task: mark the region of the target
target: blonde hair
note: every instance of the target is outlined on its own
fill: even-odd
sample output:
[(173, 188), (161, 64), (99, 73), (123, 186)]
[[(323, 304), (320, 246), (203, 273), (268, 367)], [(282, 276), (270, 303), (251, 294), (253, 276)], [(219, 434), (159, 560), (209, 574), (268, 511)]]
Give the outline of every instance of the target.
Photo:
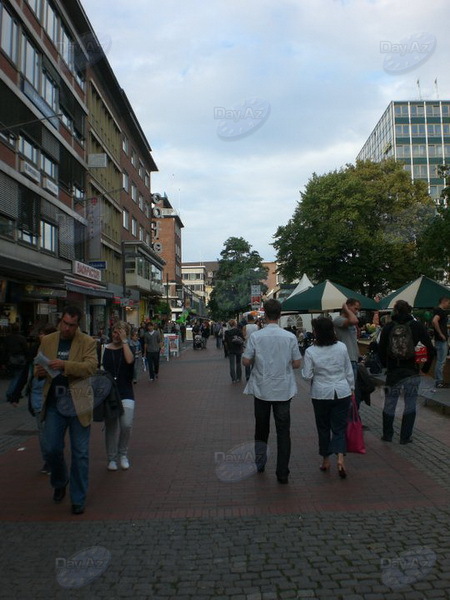
[(126, 335), (129, 336), (130, 334), (131, 329), (130, 324), (124, 321), (116, 321), (113, 326), (112, 331), (119, 329), (125, 329)]

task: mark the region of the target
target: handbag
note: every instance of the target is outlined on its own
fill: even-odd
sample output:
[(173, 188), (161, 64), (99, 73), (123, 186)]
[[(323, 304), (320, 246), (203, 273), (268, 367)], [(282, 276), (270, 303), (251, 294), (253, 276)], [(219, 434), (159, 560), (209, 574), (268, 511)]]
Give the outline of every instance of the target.
[(362, 423), (359, 414), (355, 396), (356, 395), (352, 394), (351, 403), (345, 436), (346, 440), (346, 448), (347, 452), (365, 454), (366, 452), (364, 441)]

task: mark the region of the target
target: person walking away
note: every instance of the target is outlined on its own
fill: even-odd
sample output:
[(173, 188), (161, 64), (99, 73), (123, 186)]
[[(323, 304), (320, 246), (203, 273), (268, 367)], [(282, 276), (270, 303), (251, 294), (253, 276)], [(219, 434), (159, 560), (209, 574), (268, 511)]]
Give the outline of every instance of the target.
[[(75, 306), (68, 306), (63, 309), (57, 332), (44, 336), (41, 342), (38, 355), (35, 360), (38, 361), (41, 354), (48, 360), (48, 364), (36, 364), (34, 375), (45, 380), (43, 390), (43, 402), (41, 417), (44, 422), (44, 429), (43, 433), (47, 462), (51, 472), (50, 483), (54, 490), (53, 499), (55, 503), (61, 503), (65, 496), (67, 484), (69, 484), (73, 515), (78, 515), (84, 513), (89, 477), (89, 451), (90, 427), (93, 416), (93, 392), (89, 379), (97, 370), (98, 361), (95, 340), (90, 336), (82, 332), (79, 327), (82, 316), (81, 310)], [(64, 456), (64, 440), (67, 429), (70, 436), (71, 458), (70, 474), (67, 468)]]
[(394, 306), (391, 322), (387, 323), (382, 329), (378, 346), (378, 351), (382, 365), (387, 368), (386, 375), (385, 400), (382, 416), (383, 434), (381, 439), (386, 442), (392, 442), (394, 431), (393, 427), (396, 408), (400, 394), (403, 390), (404, 400), (404, 410), (401, 423), (400, 436), (400, 444), (406, 444), (412, 442), (412, 433), (416, 417), (416, 405), (420, 381), (420, 369), (415, 360), (415, 347), (420, 341), (427, 349), (428, 357), (422, 368), (425, 373), (429, 371), (434, 357), (434, 348), (427, 330), (423, 324), (413, 318), (410, 305), (405, 300), (398, 300)]
[(237, 321), (234, 319), (230, 319), (228, 323), (229, 327), (225, 332), (226, 353), (229, 360), (230, 375), (233, 383), (240, 382), (242, 377), (242, 370), (241, 359), (244, 348), (244, 340), (242, 330), (237, 327)]
[(133, 379), (133, 383), (136, 384), (139, 378), (142, 368), (142, 350), (137, 329), (132, 329), (129, 340), (129, 345), (132, 351), (134, 356)]
[(221, 322), (219, 321), (218, 321), (214, 323), (213, 328), (213, 333), (215, 337), (216, 342), (216, 346), (217, 350), (222, 348), (223, 334), (223, 327)]
[(435, 372), (435, 385), (438, 389), (448, 387), (444, 380), (444, 376), (443, 374), (448, 352), (448, 316), (447, 312), (450, 305), (450, 297), (443, 297), (439, 299), (439, 305), (434, 309), (433, 313), (432, 324), (434, 332), (434, 344), (436, 353)]
[(300, 368), (301, 357), (296, 337), (279, 326), (278, 322), (281, 315), (281, 305), (279, 301), (272, 299), (264, 303), (266, 326), (258, 331), (253, 332), (249, 338), (243, 357), (243, 366), (253, 366), (252, 373), (243, 393), (254, 397), (255, 431), (255, 462), (258, 473), (264, 472), (267, 459), (267, 446), (270, 430), (270, 417), (273, 410), (277, 436), (277, 457), (276, 474), (279, 484), (287, 484), (289, 477), (289, 465), (291, 449), (290, 424), (290, 406), (292, 398), (298, 392), (293, 369)]
[[(253, 332), (258, 331), (259, 327), (255, 322), (253, 314), (249, 314), (247, 318), (247, 323), (243, 329), (244, 339), (246, 343), (247, 343), (250, 336)], [(246, 381), (248, 381), (251, 373), (252, 365), (248, 366), (245, 366), (245, 373)]]
[(6, 401), (10, 403), (14, 406), (18, 406), (21, 396), (22, 390), (25, 385), (27, 380), (30, 357), (30, 352), (26, 338), (20, 332), (19, 325), (15, 323), (11, 325), (11, 332), (5, 338), (5, 346), (7, 353), (7, 360), (8, 368), (11, 374), (11, 378), (6, 393)]
[(360, 302), (353, 298), (348, 298), (341, 308), (340, 315), (333, 320), (334, 328), (335, 326), (337, 340), (345, 344), (349, 355), (353, 370), (355, 382), (357, 375), (357, 368), (359, 357), (359, 352), (357, 340), (358, 338), (358, 313), (360, 309)]
[(325, 472), (330, 470), (330, 457), (333, 453), (337, 455), (337, 467), (339, 476), (344, 479), (347, 474), (344, 463), (344, 456), (346, 451), (345, 434), (351, 399), (355, 386), (355, 379), (349, 355), (345, 344), (337, 340), (336, 331), (330, 318), (326, 317), (320, 317), (312, 321), (315, 343), (306, 349), (304, 356), (304, 364), (302, 370), (302, 377), (311, 382), (311, 396), (315, 417), (319, 446), (319, 453), (322, 457), (321, 470)]
[(129, 337), (131, 328), (127, 322), (119, 321), (115, 325), (112, 331), (112, 342), (105, 347), (102, 362), (103, 368), (112, 375), (117, 384), (124, 411), (120, 417), (105, 418), (105, 440), (108, 464), (106, 468), (110, 471), (118, 471), (118, 462), (123, 470), (129, 469), (128, 449), (134, 416), (135, 400), (133, 386), (135, 355), (130, 345)]
[(162, 339), (160, 331), (153, 322), (149, 322), (147, 326), (147, 330), (144, 336), (144, 351), (146, 356), (148, 369), (149, 369), (149, 375), (150, 381), (154, 381), (158, 379), (159, 371), (160, 355)]
[(207, 348), (207, 343), (210, 336), (211, 331), (210, 329), (210, 325), (208, 321), (206, 321), (201, 324), (202, 347), (205, 349)]
[[(43, 465), (41, 469), (41, 473), (50, 474), (50, 468), (47, 462), (43, 431), (44, 429), (44, 424), (41, 419), (41, 414), (43, 399), (43, 390), (45, 379), (34, 376), (34, 366), (31, 362), (29, 370), (29, 379), (27, 385), (28, 405), (28, 409), (31, 415), (35, 418), (37, 427), (39, 444)], [(40, 329), (38, 333), (38, 340), (31, 352), (34, 359), (44, 336), (57, 331), (54, 326), (47, 325), (44, 329)]]

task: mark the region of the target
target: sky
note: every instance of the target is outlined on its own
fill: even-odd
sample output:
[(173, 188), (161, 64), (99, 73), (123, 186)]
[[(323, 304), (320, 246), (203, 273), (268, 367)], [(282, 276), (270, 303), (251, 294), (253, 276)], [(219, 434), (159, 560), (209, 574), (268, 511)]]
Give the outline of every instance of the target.
[(159, 171), (152, 175), (152, 192), (166, 194), (183, 221), (182, 262), (217, 261), (228, 237), (243, 237), (267, 262), (277, 259), (273, 244), (275, 231), (290, 220), (312, 173), (322, 175), (353, 162), (391, 100), (450, 99), (449, 32), (450, 2), (444, 0), (302, 0), (80, 0), (120, 84), (131, 103), (149, 143)]

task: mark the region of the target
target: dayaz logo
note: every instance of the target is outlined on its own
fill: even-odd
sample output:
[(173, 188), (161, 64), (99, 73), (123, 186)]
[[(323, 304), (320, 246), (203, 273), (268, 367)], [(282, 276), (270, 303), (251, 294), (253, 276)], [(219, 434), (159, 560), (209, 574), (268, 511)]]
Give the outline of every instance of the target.
[(237, 121), (245, 119), (262, 119), (264, 116), (264, 110), (260, 109), (255, 109), (251, 107), (247, 107), (244, 109), (227, 109), (223, 107), (214, 107), (214, 119), (225, 119)]
[(417, 41), (413, 41), (408, 43), (394, 43), (386, 41), (382, 41), (380, 44), (380, 53), (394, 53), (399, 54), (403, 56), (410, 53), (426, 54), (431, 51), (431, 43), (421, 43)]

